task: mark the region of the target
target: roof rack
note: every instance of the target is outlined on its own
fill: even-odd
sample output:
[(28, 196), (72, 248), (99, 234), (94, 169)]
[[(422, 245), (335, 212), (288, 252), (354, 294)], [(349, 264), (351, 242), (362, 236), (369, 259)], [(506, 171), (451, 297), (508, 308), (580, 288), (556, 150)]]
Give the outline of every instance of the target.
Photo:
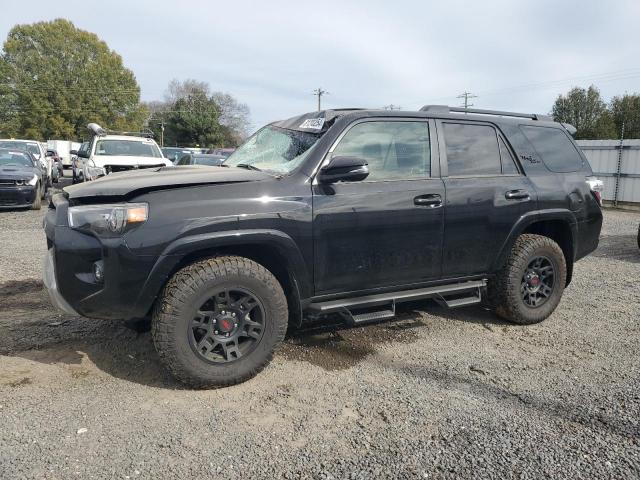
[(553, 121), (551, 116), (539, 114), (531, 114), (503, 111), (466, 108), (460, 107), (450, 107), (446, 105), (425, 105), (419, 111), (438, 113), (465, 113), (485, 115), (507, 116), (509, 117), (524, 118), (541, 121)]
[(146, 138), (154, 138), (154, 133), (150, 130), (143, 131), (139, 132), (132, 132), (109, 130), (105, 129), (96, 123), (89, 123), (87, 126), (88, 129), (98, 136), (113, 135), (134, 136), (138, 136)]

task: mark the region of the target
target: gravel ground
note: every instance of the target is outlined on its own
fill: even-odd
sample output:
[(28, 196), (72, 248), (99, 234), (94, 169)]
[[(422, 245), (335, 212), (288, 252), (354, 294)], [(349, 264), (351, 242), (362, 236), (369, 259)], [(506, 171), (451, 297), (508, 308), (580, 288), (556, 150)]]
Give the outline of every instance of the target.
[(213, 476), (224, 478), (610, 478), (640, 478), (640, 254), (634, 241), (640, 214), (607, 211), (600, 249), (576, 266), (574, 278), (555, 314), (542, 324), (524, 327), (506, 324), (479, 307), (448, 311), (429, 302), (406, 306), (396, 321), (363, 328), (299, 332), (289, 336), (269, 367), (254, 380), (223, 390), (190, 391), (175, 383), (159, 365), (148, 333), (121, 322), (99, 321), (60, 315), (53, 311), (38, 279), (45, 239), (40, 228), (43, 212), (0, 213), (0, 426), (0, 478), (185, 478)]

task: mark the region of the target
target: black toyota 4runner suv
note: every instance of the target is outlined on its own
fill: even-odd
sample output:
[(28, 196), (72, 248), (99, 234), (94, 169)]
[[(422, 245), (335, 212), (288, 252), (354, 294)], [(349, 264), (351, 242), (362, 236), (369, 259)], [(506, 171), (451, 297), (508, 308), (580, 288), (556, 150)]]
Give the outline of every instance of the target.
[(247, 380), (267, 364), (289, 327), (335, 312), (354, 325), (393, 317), (397, 302), (432, 298), (451, 308), (483, 302), (505, 319), (523, 325), (542, 321), (555, 310), (571, 277), (575, 262), (597, 248), (602, 219), (599, 197), (600, 183), (567, 131), (572, 129), (543, 116), (428, 106), (414, 113), (353, 109), (320, 111), (269, 124), (252, 136), (221, 166), (164, 167), (116, 174), (85, 184), (73, 186), (53, 197), (44, 224), (49, 249), (43, 276), (54, 303), (66, 312), (107, 320), (152, 316), (152, 336), (161, 360), (178, 379), (194, 387), (224, 386)]

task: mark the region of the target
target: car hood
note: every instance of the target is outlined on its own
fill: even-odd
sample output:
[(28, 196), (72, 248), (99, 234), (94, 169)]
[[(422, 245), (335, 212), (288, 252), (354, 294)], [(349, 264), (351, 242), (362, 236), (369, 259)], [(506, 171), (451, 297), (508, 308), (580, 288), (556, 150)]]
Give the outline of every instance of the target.
[(64, 189), (70, 199), (83, 198), (97, 196), (126, 196), (138, 192), (202, 185), (259, 181), (271, 178), (269, 174), (259, 171), (247, 170), (242, 168), (228, 167), (181, 166), (177, 167), (171, 166), (130, 171), (110, 174), (93, 181), (70, 186)]
[(91, 158), (96, 166), (112, 165), (123, 166), (136, 166), (159, 165), (167, 165), (172, 162), (164, 157), (160, 158), (156, 157), (148, 157), (105, 155), (96, 155)]
[(34, 174), (38, 175), (37, 170), (33, 167), (17, 165), (0, 165), (0, 179), (15, 180), (32, 179)]

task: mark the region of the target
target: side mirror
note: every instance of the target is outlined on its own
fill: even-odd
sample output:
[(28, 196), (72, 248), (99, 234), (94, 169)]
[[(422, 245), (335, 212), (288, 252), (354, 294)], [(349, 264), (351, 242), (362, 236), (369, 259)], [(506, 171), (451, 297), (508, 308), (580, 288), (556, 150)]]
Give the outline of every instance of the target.
[(89, 151), (85, 150), (80, 150), (77, 152), (77, 156), (83, 158), (90, 158)]
[(50, 151), (47, 151), (45, 155), (47, 157), (53, 157), (54, 155), (54, 153)]
[(77, 155), (78, 153), (78, 151), (76, 150), (70, 150), (70, 154), (73, 155)]
[(335, 183), (341, 181), (360, 181), (365, 179), (369, 174), (368, 164), (366, 160), (362, 158), (349, 156), (336, 156), (330, 159), (328, 164), (321, 168), (318, 175), (318, 182), (326, 184)]

